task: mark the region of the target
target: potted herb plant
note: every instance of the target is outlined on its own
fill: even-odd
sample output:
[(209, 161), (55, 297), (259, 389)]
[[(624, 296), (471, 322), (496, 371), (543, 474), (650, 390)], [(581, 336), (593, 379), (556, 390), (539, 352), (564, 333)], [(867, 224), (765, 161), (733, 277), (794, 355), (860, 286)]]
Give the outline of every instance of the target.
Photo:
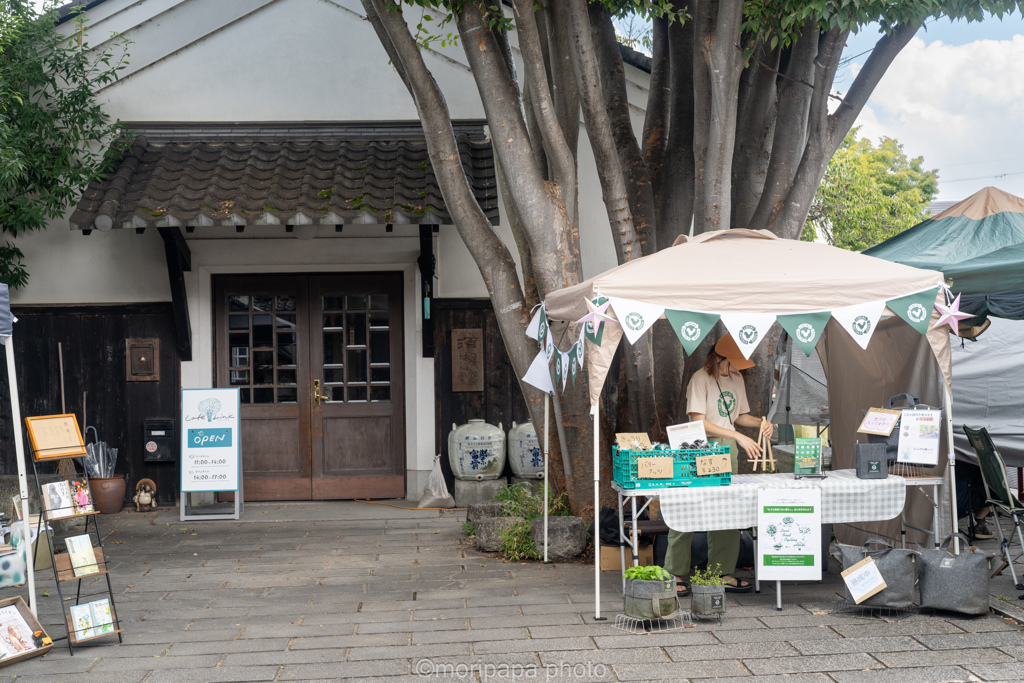
[(624, 612), (627, 616), (647, 620), (668, 618), (675, 614), (677, 607), (674, 579), (665, 569), (657, 566), (633, 566), (625, 570)]
[(716, 616), (720, 619), (726, 610), (725, 603), (725, 581), (722, 576), (720, 566), (716, 564), (714, 568), (710, 567), (703, 570), (697, 570), (691, 577), (691, 611), (694, 615), (705, 616)]

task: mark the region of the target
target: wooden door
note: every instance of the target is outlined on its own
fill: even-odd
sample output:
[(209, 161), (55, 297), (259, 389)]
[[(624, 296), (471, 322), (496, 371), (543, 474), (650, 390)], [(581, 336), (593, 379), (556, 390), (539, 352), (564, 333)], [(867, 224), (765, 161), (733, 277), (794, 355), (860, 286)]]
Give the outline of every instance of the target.
[(217, 386), (240, 388), (242, 431), (241, 441), (246, 500), (277, 500), (404, 496), (404, 403), (401, 278), (400, 274), (360, 274), (356, 275), (238, 276), (217, 278), (214, 289), (217, 330)]

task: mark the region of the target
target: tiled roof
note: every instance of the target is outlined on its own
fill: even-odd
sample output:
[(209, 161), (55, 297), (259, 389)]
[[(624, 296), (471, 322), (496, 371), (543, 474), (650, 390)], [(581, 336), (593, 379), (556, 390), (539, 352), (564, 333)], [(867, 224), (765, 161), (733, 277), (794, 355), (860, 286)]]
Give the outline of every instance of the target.
[[(175, 125), (131, 126), (137, 137), (112, 174), (88, 187), (70, 219), (71, 228), (80, 230), (177, 226), (351, 224), (448, 224), (452, 223), (430, 164), (422, 131), (418, 126), (376, 124), (357, 126), (257, 124), (233, 125), (199, 124), (193, 126)], [(455, 129), (462, 163), (479, 203), (493, 224), (498, 224), (497, 192), (492, 148), (480, 124), (458, 124)]]

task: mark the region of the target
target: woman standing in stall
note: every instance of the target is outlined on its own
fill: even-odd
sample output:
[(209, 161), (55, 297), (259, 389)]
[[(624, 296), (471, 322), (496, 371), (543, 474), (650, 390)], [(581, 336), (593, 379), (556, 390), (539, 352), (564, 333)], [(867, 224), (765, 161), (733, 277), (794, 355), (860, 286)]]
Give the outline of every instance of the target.
[[(686, 398), (688, 415), (691, 421), (702, 420), (709, 440), (729, 447), (733, 474), (737, 474), (739, 446), (750, 457), (758, 456), (761, 450), (754, 440), (736, 431), (736, 426), (757, 428), (762, 424), (761, 419), (750, 414), (743, 377), (739, 371), (755, 366), (753, 362), (743, 357), (735, 341), (729, 333), (720, 338), (701, 369), (695, 372), (687, 388)], [(740, 530), (718, 530), (708, 532), (708, 566), (712, 568), (719, 564), (725, 582), (726, 592), (749, 592), (752, 588), (750, 582), (733, 578), (740, 548)], [(669, 530), (665, 569), (676, 576), (678, 596), (683, 597), (690, 594), (691, 547), (693, 532), (678, 532)], [(762, 430), (769, 438), (773, 431), (771, 423), (765, 422)]]

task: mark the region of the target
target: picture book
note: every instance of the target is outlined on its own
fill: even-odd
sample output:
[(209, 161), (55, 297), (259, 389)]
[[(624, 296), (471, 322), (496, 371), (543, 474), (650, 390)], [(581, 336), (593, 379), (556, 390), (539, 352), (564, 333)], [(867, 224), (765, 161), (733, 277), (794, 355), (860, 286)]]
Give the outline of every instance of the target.
[(32, 639), (32, 630), (16, 607), (12, 606), (0, 608), (0, 649), (6, 656), (13, 656), (36, 649)]
[(75, 508), (72, 502), (71, 491), (68, 482), (63, 480), (43, 485), (43, 502), (49, 519), (58, 519), (71, 516), (75, 514)]
[(109, 599), (106, 598), (89, 603), (92, 613), (92, 619), (96, 635), (101, 635), (114, 632), (113, 617), (111, 611)]
[(87, 480), (83, 478), (70, 481), (70, 489), (74, 507), (74, 514), (81, 514), (90, 513), (94, 511), (92, 502), (91, 493)]
[(65, 540), (67, 547), (75, 577), (81, 577), (98, 572), (99, 568), (96, 558), (90, 535), (84, 534), (79, 536), (69, 537)]
[(90, 604), (71, 606), (72, 622), (74, 626), (75, 638), (81, 640), (97, 635)]

